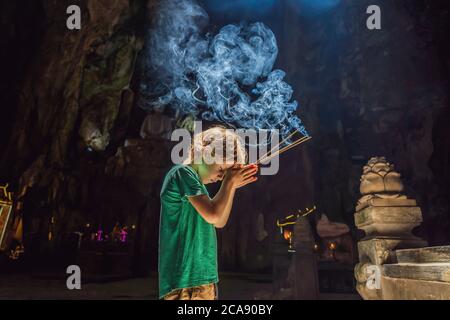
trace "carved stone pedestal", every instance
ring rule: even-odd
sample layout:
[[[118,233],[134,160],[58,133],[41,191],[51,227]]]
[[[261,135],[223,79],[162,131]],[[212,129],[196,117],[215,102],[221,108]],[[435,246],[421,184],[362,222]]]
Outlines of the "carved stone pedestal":
[[[421,209],[416,205],[416,201],[401,194],[404,188],[400,178],[400,174],[394,171],[394,166],[387,162],[385,158],[372,158],[364,168],[360,188],[362,197],[358,202],[355,215],[355,223],[357,227],[365,232],[366,236],[358,243],[359,263],[355,268],[355,276],[357,280],[357,290],[364,299],[382,299],[381,279],[383,274],[383,265],[397,263],[396,249],[414,248],[426,246],[426,241],[414,236],[411,230],[422,223],[422,216]]]
[[[375,206],[369,205],[369,206],[355,213],[355,223],[358,228],[364,230],[367,238],[383,237],[406,238],[404,239],[416,238],[411,234],[413,228],[420,225],[422,221],[422,216],[421,209],[416,206]]]

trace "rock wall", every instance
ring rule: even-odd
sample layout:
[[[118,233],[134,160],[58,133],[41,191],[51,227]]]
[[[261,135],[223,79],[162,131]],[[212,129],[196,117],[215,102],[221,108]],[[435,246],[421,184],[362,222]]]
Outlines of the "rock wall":
[[[151,226],[157,224],[147,216],[157,209],[151,207],[153,192],[152,180],[160,177],[167,150],[159,141],[149,141],[122,149],[126,138],[134,137],[128,125],[133,122],[133,114],[138,113],[137,119],[144,117],[138,111],[133,112],[134,94],[130,88],[139,52],[142,47],[147,15],[147,1],[129,0],[102,1],[96,0],[76,1],[82,12],[82,30],[69,32],[66,27],[66,9],[73,1],[27,1],[21,5],[14,3],[2,4],[2,20],[6,26],[2,39],[13,40],[5,46],[6,52],[3,63],[8,71],[2,81],[2,97],[7,103],[8,122],[3,119],[6,137],[2,141],[1,178],[11,183],[16,191],[16,196],[24,200],[25,233],[37,239],[45,239],[53,219],[56,241],[66,233],[76,231],[87,222],[109,227],[117,220],[124,224],[142,223],[150,225],[151,231],[156,231]],[[142,236],[142,248],[136,248],[149,260],[151,242],[156,242],[146,231]],[[146,152],[151,152],[151,160],[144,163],[130,160]],[[141,166],[141,171],[132,168],[134,164]],[[146,185],[140,181],[147,176]]]

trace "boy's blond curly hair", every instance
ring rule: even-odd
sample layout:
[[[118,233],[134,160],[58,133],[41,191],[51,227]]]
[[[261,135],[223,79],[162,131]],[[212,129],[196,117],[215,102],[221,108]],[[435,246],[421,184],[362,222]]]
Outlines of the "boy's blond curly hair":
[[[247,159],[247,154],[244,143],[239,135],[234,131],[221,126],[216,126],[194,135],[189,156],[184,162],[184,164],[189,164],[206,161],[209,164],[215,163],[238,164],[245,164]],[[211,159],[212,156],[215,159]]]

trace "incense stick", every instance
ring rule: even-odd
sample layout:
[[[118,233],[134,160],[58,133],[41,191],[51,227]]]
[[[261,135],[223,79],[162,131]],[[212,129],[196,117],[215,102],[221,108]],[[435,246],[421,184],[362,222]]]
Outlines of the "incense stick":
[[[257,163],[260,163],[273,156],[280,153],[281,152],[283,152],[289,147],[297,145],[297,144],[302,141],[306,138],[305,136],[296,140],[292,143],[287,146],[284,147],[278,150],[276,151],[278,152],[273,153],[270,155],[265,155],[259,159]]]
[[[283,148],[277,153],[276,153],[272,156],[271,154],[270,158],[272,158],[274,156],[281,154],[309,140],[313,138],[310,136],[305,136],[295,141],[291,144]]]
[[[302,143],[307,141],[308,140],[312,138],[310,137],[303,137],[295,141],[291,144],[281,149],[277,152],[261,160],[260,163],[265,162],[271,159],[276,156],[281,154]]]
[[[259,159],[256,164],[260,164],[269,160],[276,156],[281,154],[309,140],[313,138],[310,136],[305,136],[295,141],[291,144],[268,156],[264,158]]]
[[[289,139],[296,133],[298,132],[298,129],[297,129],[293,132],[286,138],[282,141],[275,145],[271,150],[267,152],[262,156],[258,159],[256,163],[258,164],[259,163],[261,159],[263,159],[267,157],[269,153],[271,153],[277,148]]]

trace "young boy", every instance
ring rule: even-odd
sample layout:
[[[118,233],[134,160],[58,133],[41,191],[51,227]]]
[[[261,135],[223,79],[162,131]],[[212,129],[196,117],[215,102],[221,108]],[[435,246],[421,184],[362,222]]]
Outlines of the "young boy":
[[[212,300],[217,299],[217,290],[216,285],[218,281],[217,252],[217,244],[215,228],[223,228],[227,223],[231,210],[236,189],[258,180],[255,176],[258,169],[256,165],[244,165],[246,154],[240,139],[237,135],[224,128],[215,127],[197,135],[191,148],[191,155],[184,165],[176,165],[167,174],[164,180],[161,192],[161,204],[159,250],[159,298],[166,300]],[[220,189],[216,195],[211,199],[204,184],[222,181]],[[215,162],[208,161],[205,155],[206,150],[210,151],[209,155],[218,155],[217,150],[223,150],[219,157],[214,157]],[[201,154],[200,161],[194,161],[194,154]]]

